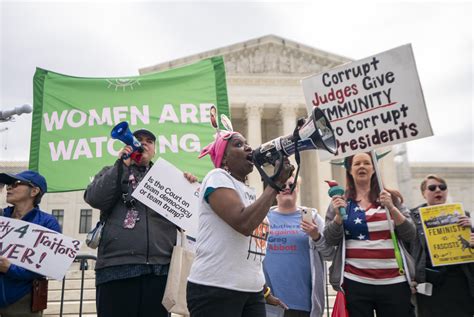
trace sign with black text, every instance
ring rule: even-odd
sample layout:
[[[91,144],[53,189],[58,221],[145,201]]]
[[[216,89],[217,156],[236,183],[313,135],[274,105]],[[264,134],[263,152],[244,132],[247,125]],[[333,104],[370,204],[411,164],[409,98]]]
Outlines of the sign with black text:
[[[198,227],[198,201],[200,184],[196,182],[192,184],[184,177],[183,172],[178,169],[167,161],[160,157],[154,164],[137,187],[132,194],[133,197],[169,220],[186,231],[186,235],[196,238]]]
[[[433,266],[458,264],[474,262],[474,250],[470,246],[470,238],[471,228],[458,225],[459,217],[465,215],[462,204],[458,203],[447,204],[422,207],[419,209],[426,241]]]
[[[372,150],[378,148],[405,142],[433,135],[427,112],[411,45],[409,44],[357,61],[339,66],[322,73],[303,79],[302,83],[306,102],[309,112],[314,107],[319,107],[325,114],[333,127],[337,140],[338,152],[336,156],[324,151],[319,152],[320,160],[334,159]]]

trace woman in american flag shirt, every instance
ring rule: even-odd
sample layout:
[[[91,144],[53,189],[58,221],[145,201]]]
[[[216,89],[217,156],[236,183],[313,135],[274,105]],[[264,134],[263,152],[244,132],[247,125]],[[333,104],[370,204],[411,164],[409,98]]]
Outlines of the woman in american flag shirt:
[[[398,238],[401,242],[409,242],[415,239],[416,229],[409,215],[409,210],[402,206],[403,199],[398,191],[385,189],[380,191],[376,177],[372,160],[369,153],[359,153],[345,159],[346,175],[346,186],[345,197],[339,196],[333,197],[326,218],[326,226],[324,232],[327,244],[338,246],[330,271],[330,281],[334,288],[345,293],[349,317],[368,316],[373,316],[375,310],[377,317],[404,316],[415,316],[414,308],[411,302],[410,278],[403,274],[398,266],[390,233],[385,209],[388,210]],[[339,212],[340,207],[346,207],[347,219],[343,220]],[[407,256],[402,250],[402,257],[405,263]],[[405,272],[409,272],[405,265]]]

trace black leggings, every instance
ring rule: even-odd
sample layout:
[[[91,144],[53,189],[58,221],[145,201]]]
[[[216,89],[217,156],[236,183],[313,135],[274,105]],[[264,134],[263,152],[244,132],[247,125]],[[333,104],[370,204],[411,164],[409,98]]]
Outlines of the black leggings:
[[[410,288],[407,282],[388,285],[374,285],[361,283],[345,278],[343,287],[345,291],[347,307],[350,317],[367,317],[374,316],[374,311],[376,311],[378,317],[415,317],[414,307],[411,301],[411,293]]]
[[[97,313],[99,317],[168,317],[169,315],[167,311],[161,303],[166,285],[167,275],[157,276],[153,274],[149,274],[133,278],[113,281],[98,285],[96,289]]]
[[[258,292],[245,292],[237,291],[216,287],[206,286],[188,282],[187,287],[187,302],[191,317],[220,317],[224,316],[229,317],[266,317],[265,303],[262,291]]]

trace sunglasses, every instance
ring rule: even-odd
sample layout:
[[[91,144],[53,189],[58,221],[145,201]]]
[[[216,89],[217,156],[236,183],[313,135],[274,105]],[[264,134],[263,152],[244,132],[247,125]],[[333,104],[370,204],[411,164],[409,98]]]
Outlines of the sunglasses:
[[[288,188],[292,189],[291,188],[294,184],[295,183],[290,183],[286,184],[286,183],[282,185],[282,189]]]
[[[19,186],[20,185],[25,185],[31,187],[35,187],[32,183],[26,182],[20,180],[16,180],[16,181],[12,183],[7,185],[8,188],[13,188],[13,189]]]
[[[432,184],[428,186],[427,187],[428,190],[433,192],[436,191],[437,186],[441,191],[445,191],[447,189],[447,185],[445,184],[440,184],[438,185]]]

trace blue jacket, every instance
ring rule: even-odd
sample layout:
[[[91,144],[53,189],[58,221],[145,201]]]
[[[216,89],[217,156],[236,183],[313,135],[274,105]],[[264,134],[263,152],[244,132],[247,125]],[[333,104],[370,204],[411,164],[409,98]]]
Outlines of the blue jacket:
[[[32,281],[37,278],[42,276],[13,264],[12,263],[9,269],[6,273],[0,273],[0,308],[6,307],[14,303],[32,291]],[[60,226],[55,217],[47,213],[43,212],[39,208],[34,208],[21,219],[21,220],[39,225],[58,232],[62,232]],[[4,216],[10,218],[13,212],[13,207],[4,208]]]

